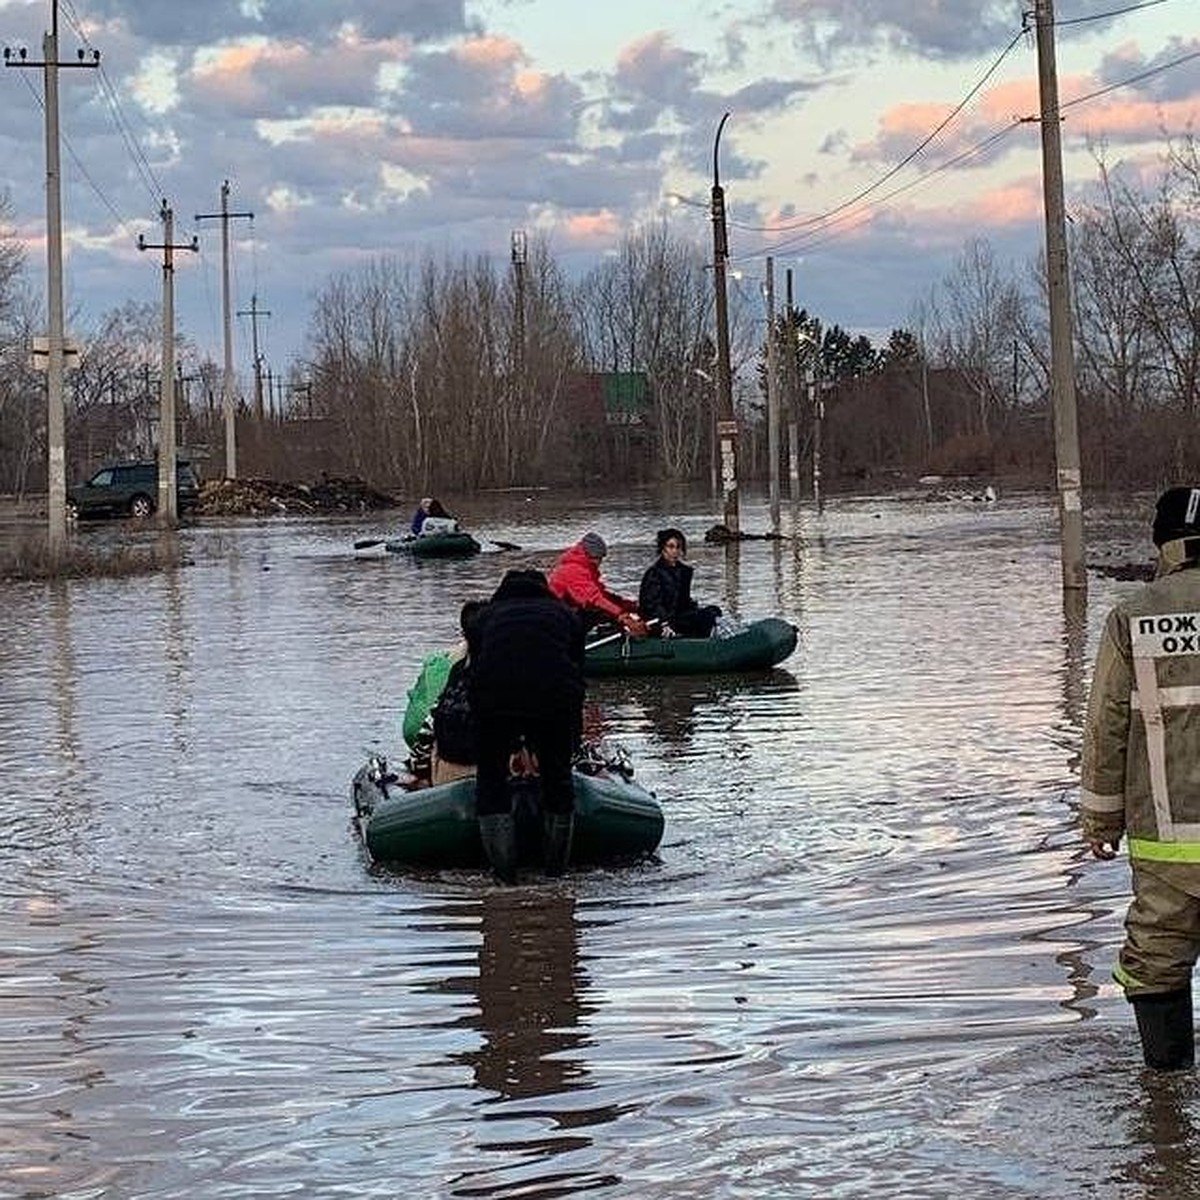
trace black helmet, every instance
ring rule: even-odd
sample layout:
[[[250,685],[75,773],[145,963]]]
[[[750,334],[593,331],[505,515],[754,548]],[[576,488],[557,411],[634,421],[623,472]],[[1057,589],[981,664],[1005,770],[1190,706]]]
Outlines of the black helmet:
[[[1164,492],[1159,498],[1156,504],[1152,536],[1155,547],[1160,547],[1167,542],[1183,538],[1200,536],[1200,487],[1173,487]]]

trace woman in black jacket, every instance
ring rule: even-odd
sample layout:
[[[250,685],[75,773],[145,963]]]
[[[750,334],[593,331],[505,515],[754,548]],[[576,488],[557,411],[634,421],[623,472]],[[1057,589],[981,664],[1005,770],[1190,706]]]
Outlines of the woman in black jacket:
[[[657,631],[664,637],[675,636],[701,638],[710,636],[722,610],[716,605],[699,606],[691,596],[693,568],[683,560],[686,554],[686,540],[680,529],[668,528],[658,531],[657,539],[658,558],[644,573],[639,592],[638,611],[644,621],[658,620]]]

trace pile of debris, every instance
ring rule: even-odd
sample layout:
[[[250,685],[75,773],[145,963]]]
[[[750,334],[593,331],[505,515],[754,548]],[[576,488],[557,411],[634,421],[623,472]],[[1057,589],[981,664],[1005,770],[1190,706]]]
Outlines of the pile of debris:
[[[358,478],[323,477],[319,482],[309,485],[250,478],[211,480],[202,484],[199,502],[193,512],[198,516],[244,515],[266,515],[351,513],[398,507],[400,502],[394,497],[377,491]]]

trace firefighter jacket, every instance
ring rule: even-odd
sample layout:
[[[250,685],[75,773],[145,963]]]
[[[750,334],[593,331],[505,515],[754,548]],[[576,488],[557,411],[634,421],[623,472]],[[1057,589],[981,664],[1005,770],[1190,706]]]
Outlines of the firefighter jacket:
[[[1115,843],[1125,836],[1131,859],[1187,893],[1200,896],[1200,571],[1196,557],[1180,561],[1178,543],[1163,545],[1158,577],[1108,614],[1097,656],[1085,725],[1082,765],[1081,821],[1085,838]]]

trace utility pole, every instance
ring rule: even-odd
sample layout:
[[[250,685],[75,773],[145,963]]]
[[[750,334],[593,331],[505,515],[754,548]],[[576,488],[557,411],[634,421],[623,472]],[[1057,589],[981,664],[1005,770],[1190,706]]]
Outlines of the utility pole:
[[[775,325],[774,284],[773,258],[769,255],[766,260],[766,272],[765,293],[767,314],[766,379],[768,426],[769,486],[770,519],[772,531],[778,534],[780,523],[780,476],[779,469],[780,447],[780,426],[779,381],[777,377],[777,333]]]
[[[62,228],[58,68],[98,67],[99,51],[92,50],[90,57],[80,48],[75,61],[58,62],[58,2],[51,0],[51,30],[43,35],[43,61],[30,61],[24,46],[14,55],[9,46],[4,49],[5,65],[15,67],[42,67],[44,92],[47,213],[47,298],[48,320],[47,355],[47,471],[48,493],[48,552],[52,562],[61,561],[66,542],[66,495],[64,383],[66,351],[64,325]]]
[[[1041,135],[1051,353],[1051,373],[1061,537],[1062,588],[1087,590],[1082,511],[1082,487],[1073,356],[1073,339],[1060,130],[1052,0],[1035,0],[1036,39],[1038,60]]]
[[[176,444],[175,366],[174,279],[173,253],[175,249],[198,251],[198,238],[194,237],[189,243],[173,243],[173,213],[164,198],[160,211],[165,240],[158,244],[147,243],[143,235],[139,235],[137,245],[139,250],[159,249],[163,251],[162,351],[158,453],[158,491],[157,518],[160,525],[174,527],[178,518],[176,466],[177,451]]]
[[[258,309],[256,294],[252,294],[251,308],[247,310],[239,310],[237,316],[251,316],[252,338],[252,348],[255,390],[255,416],[260,423],[264,417],[263,385],[262,376],[262,364],[259,352],[258,335],[258,317],[271,315],[270,311]]]
[[[795,505],[800,501],[800,467],[798,423],[800,382],[797,364],[796,322],[793,300],[793,269],[788,268],[786,274],[786,324],[789,338],[786,343],[789,417],[788,426],[789,488],[791,502]]]
[[[724,193],[719,180],[719,144],[721,133],[731,113],[725,112],[718,126],[713,147],[713,183],[711,195],[711,211],[714,241],[714,275],[717,334],[717,382],[718,404],[717,434],[720,442],[721,474],[724,503],[724,525],[735,537],[740,530],[737,473],[737,424],[732,395],[729,328],[726,287],[726,264],[728,257],[728,245]]]
[[[233,394],[234,390],[232,337],[232,312],[230,283],[229,220],[236,218],[247,218],[253,220],[254,212],[231,212],[228,207],[230,187],[227,179],[222,185],[220,194],[221,208],[218,213],[195,213],[195,221],[216,218],[221,220],[224,366],[222,388],[222,404],[225,432],[225,477],[237,479],[236,444],[236,417]]]
[[[511,258],[514,272],[515,294],[514,298],[515,308],[514,318],[515,322],[514,339],[515,343],[514,368],[518,397],[523,393],[525,349],[525,325],[526,321],[525,302],[525,269],[527,262],[527,249],[526,232],[522,230],[514,230],[511,236]]]

